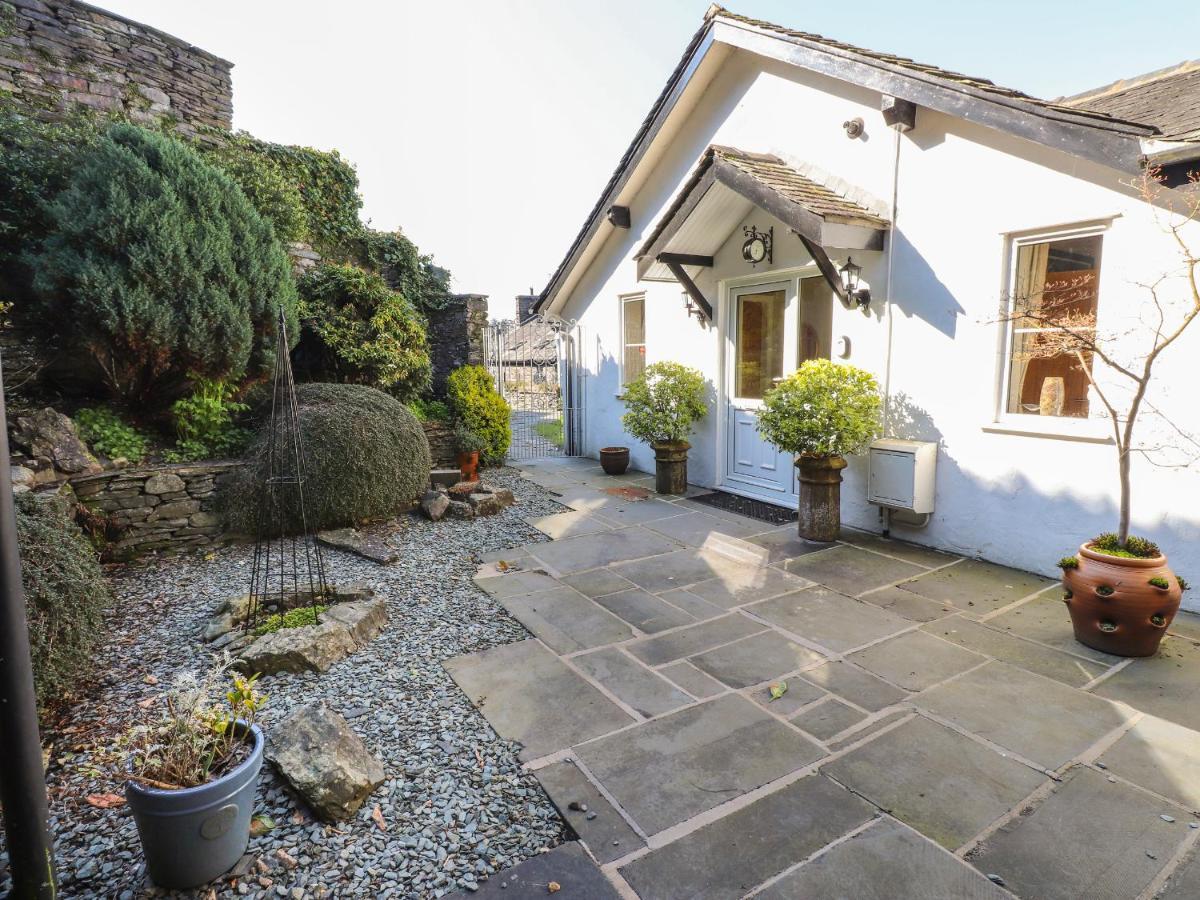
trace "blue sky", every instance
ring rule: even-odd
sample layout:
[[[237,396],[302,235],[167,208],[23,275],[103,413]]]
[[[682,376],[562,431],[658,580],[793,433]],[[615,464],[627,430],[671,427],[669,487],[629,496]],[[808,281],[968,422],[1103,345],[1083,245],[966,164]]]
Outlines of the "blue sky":
[[[508,315],[514,294],[543,287],[708,8],[703,0],[341,0],[92,0],[99,5],[175,34],[235,62],[235,125],[267,139],[341,150],[358,168],[365,200],[364,215],[380,228],[401,228],[455,274],[455,289],[490,294],[493,315]],[[861,0],[855,4],[738,0],[727,5],[737,12],[976,75],[1043,97],[1060,96],[1200,56],[1200,5],[1194,0],[1164,0],[1153,5],[1125,0],[1011,0],[1005,3]]]

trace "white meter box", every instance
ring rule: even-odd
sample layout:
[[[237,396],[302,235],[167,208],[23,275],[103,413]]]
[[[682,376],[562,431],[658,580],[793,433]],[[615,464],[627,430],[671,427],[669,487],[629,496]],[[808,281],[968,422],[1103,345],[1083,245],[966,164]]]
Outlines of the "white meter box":
[[[934,512],[935,475],[937,452],[937,443],[884,438],[873,442],[869,450],[868,501],[874,504],[921,514]]]

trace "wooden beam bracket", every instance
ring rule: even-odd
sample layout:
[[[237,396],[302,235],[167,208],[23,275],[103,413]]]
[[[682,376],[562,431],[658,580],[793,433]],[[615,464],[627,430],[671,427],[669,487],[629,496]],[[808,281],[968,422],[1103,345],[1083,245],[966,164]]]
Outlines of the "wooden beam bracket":
[[[664,254],[659,256],[659,261],[666,265],[673,275],[683,287],[689,297],[694,303],[707,322],[711,324],[713,320],[713,311],[712,307],[699,288],[688,274],[681,263],[669,258],[664,259],[663,256],[671,256],[675,254]]]
[[[841,302],[845,308],[849,309],[856,305],[848,295],[842,283],[840,274],[823,247],[800,232],[795,232],[809,253],[824,278]]]

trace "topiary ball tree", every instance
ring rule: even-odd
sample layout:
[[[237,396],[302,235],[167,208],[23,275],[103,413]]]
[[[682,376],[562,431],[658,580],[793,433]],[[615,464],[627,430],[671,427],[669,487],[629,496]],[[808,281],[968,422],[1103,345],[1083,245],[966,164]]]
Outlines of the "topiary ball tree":
[[[447,401],[454,416],[459,424],[482,439],[484,446],[480,456],[482,462],[487,465],[503,465],[511,440],[511,407],[496,390],[491,375],[482,366],[468,365],[454,370],[447,378]]]
[[[40,300],[30,312],[84,363],[88,363],[111,394],[129,405],[161,410],[188,391],[191,373],[214,381],[263,378],[273,366],[275,319],[282,305],[291,335],[295,333],[295,291],[288,258],[271,229],[232,180],[178,140],[128,124],[116,124],[82,153],[70,182],[50,206],[53,231],[33,260]]]
[[[407,407],[389,395],[365,385],[314,383],[297,386],[300,437],[303,442],[306,479],[304,483],[305,512],[309,529],[329,529],[392,517],[408,509],[427,487],[432,460],[423,427]],[[270,424],[265,424],[256,437],[249,454],[247,466],[228,484],[221,502],[230,521],[239,530],[252,534],[256,527],[258,511],[265,494],[266,449]],[[293,502],[282,512],[288,531],[299,532],[301,522],[298,505]]]
[[[636,439],[652,445],[687,442],[694,425],[707,414],[704,376],[698,370],[673,362],[661,362],[648,366],[641,375],[625,387],[624,400],[627,410],[622,419],[624,430]]]

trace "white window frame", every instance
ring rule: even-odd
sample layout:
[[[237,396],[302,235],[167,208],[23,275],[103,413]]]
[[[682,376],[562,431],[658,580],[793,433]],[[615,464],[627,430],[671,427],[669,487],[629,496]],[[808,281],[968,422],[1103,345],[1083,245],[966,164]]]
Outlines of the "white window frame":
[[[641,346],[645,355],[647,333],[646,328],[646,293],[642,291],[618,294],[619,311],[618,320],[618,344],[619,348],[618,367],[619,381],[617,393],[618,397],[623,396],[627,382],[625,368],[625,354],[628,347]],[[625,339],[626,306],[629,302],[638,300],[642,301],[642,320],[643,340],[641,344],[626,344]]]

